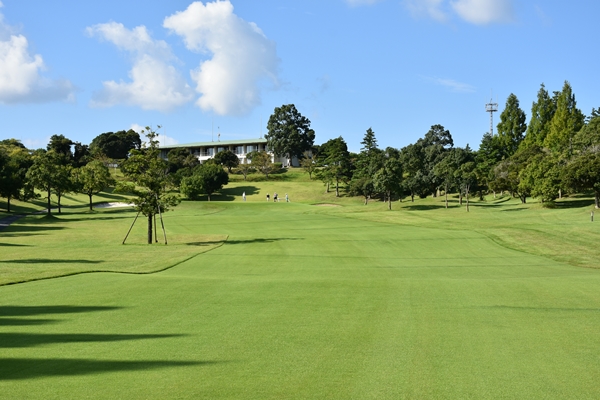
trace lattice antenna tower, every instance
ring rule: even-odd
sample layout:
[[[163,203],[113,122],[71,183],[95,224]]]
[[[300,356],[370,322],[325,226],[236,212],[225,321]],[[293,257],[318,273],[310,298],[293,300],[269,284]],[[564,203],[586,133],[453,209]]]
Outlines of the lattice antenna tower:
[[[493,102],[493,98],[492,98],[489,103],[486,104],[486,112],[490,112],[490,133],[493,137],[493,113],[498,111],[498,104]]]

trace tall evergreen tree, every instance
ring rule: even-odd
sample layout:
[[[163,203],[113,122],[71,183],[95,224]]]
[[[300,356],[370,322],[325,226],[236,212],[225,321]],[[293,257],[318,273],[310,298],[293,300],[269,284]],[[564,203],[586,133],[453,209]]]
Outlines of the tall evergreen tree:
[[[575,98],[571,86],[568,81],[565,81],[563,88],[557,98],[556,111],[550,123],[548,134],[544,141],[544,145],[549,148],[555,153],[563,153],[568,159],[573,153],[573,139],[576,133],[583,127],[585,119],[584,115],[577,107]]]
[[[527,128],[526,121],[526,116],[524,112],[520,107],[517,96],[511,93],[507,99],[505,107],[500,116],[500,121],[497,126],[498,137],[502,145],[505,152],[505,157],[510,157],[515,153],[524,137],[524,134]]]
[[[530,146],[535,145],[542,148],[549,131],[550,123],[556,110],[556,106],[555,99],[551,98],[543,83],[542,83],[537,95],[537,101],[532,103],[531,117],[524,140],[524,146]]]

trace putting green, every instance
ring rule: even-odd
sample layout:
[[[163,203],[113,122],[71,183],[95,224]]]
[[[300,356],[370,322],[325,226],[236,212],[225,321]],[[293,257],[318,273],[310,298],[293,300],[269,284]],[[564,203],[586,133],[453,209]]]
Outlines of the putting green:
[[[147,275],[87,274],[0,287],[0,398],[366,398],[600,398],[597,378],[600,374],[600,271],[576,267],[499,246],[483,234],[474,231],[403,225],[355,218],[335,210],[294,203],[231,203],[210,204],[188,203],[167,216],[168,235],[212,235],[229,238],[224,244],[159,273]]]

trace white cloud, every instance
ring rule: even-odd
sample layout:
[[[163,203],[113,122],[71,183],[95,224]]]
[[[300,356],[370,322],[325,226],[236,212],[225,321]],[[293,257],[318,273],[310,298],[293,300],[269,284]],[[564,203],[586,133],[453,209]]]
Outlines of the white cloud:
[[[162,134],[158,134],[157,139],[159,142],[159,146],[175,145],[180,143],[176,139]]]
[[[428,17],[440,22],[444,22],[448,19],[448,15],[442,8],[443,0],[405,0],[404,4],[409,10],[412,15],[417,18],[424,17]]]
[[[461,93],[472,93],[476,91],[475,87],[469,84],[457,81],[453,79],[442,78],[426,77],[421,77],[426,80],[431,82],[437,85],[443,86],[449,89],[454,92]]]
[[[379,2],[383,0],[345,0],[347,4],[353,7],[358,6],[367,5],[371,5]]]
[[[114,44],[120,49],[128,52],[132,55],[133,65],[128,74],[131,82],[104,81],[102,90],[94,94],[91,105],[99,107],[108,107],[120,104],[140,107],[146,110],[156,110],[166,112],[193,100],[193,91],[175,68],[166,62],[174,58],[167,43],[159,40],[153,40],[143,25],[130,30],[119,23],[111,22],[90,27],[85,30],[91,36],[97,36]]]
[[[142,125],[136,124],[135,123],[131,125],[129,129],[131,129],[140,134],[145,130],[145,127],[141,126]]]
[[[468,22],[479,25],[483,25],[493,23],[503,23],[512,22],[515,18],[511,0],[457,0],[450,3],[455,12],[463,19]]]
[[[451,79],[436,79],[436,82],[440,85],[444,86],[450,89],[455,92],[466,93],[470,93],[475,92],[475,88],[471,85]]]
[[[279,62],[276,53],[275,43],[268,39],[256,24],[247,22],[234,14],[232,4],[227,0],[210,3],[194,2],[185,11],[179,12],[165,18],[163,26],[181,36],[186,46],[190,50],[209,55],[211,58],[200,63],[199,67],[190,73],[196,84],[196,91],[202,95],[196,103],[201,109],[214,112],[220,115],[238,115],[245,114],[260,103],[260,84],[265,78],[277,85],[277,69]]]
[[[0,104],[31,103],[39,103],[57,101],[73,101],[75,88],[70,82],[64,79],[52,80],[41,75],[41,72],[46,68],[42,56],[38,54],[32,56],[29,52],[29,43],[25,36],[18,34],[14,34],[14,30],[4,22],[4,16],[0,12]]]
[[[514,21],[515,17],[512,0],[456,0],[452,1],[444,0],[404,0],[404,4],[414,17],[428,17],[440,22],[444,22],[448,21],[452,13],[467,22],[478,25],[484,25],[494,23],[506,23]]]

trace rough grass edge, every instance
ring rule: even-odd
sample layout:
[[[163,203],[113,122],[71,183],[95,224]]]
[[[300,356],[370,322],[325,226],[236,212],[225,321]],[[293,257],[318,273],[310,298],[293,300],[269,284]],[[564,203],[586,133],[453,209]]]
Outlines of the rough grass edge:
[[[165,267],[149,271],[134,272],[126,271],[100,270],[93,270],[72,272],[51,276],[34,278],[11,282],[4,283],[0,283],[0,287],[21,284],[39,281],[61,278],[92,273],[107,273],[131,275],[147,275],[162,272],[175,267],[200,255],[205,254],[224,245],[228,239],[228,235],[221,243],[205,251],[197,253],[191,256],[179,261]]]

